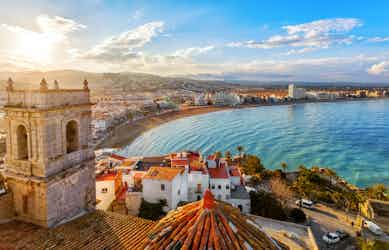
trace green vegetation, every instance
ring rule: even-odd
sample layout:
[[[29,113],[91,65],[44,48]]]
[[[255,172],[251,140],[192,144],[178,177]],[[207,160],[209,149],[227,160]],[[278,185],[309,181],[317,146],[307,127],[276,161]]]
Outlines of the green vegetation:
[[[386,194],[389,190],[384,184],[376,184],[366,189],[368,198],[372,199],[376,199],[385,201],[389,201],[389,196]]]
[[[255,215],[266,217],[279,220],[285,220],[287,219],[287,215],[282,205],[271,193],[267,193],[263,191],[255,192],[251,191],[250,193],[251,207],[251,213]]]
[[[381,241],[376,240],[358,239],[359,247],[362,250],[378,250],[389,249],[389,243]]]
[[[302,209],[296,208],[292,208],[289,212],[289,217],[296,223],[302,223],[306,221],[306,216]]]
[[[243,171],[244,174],[253,176],[256,175],[261,174],[265,169],[262,163],[260,158],[254,155],[251,155],[247,154],[246,156],[245,154],[241,160],[241,167]]]
[[[138,216],[145,219],[153,220],[157,220],[164,216],[166,214],[163,210],[163,206],[164,208],[167,204],[167,201],[165,200],[160,200],[159,203],[150,203],[142,199],[142,202],[139,211],[140,211]]]
[[[306,197],[313,200],[324,202],[336,205],[339,208],[346,210],[352,210],[357,211],[359,207],[359,203],[364,201],[365,197],[356,191],[350,190],[345,186],[333,184],[332,179],[337,177],[335,172],[331,170],[327,170],[328,175],[322,175],[317,172],[316,169],[308,169],[303,166],[299,166],[299,176],[292,185],[292,190],[297,194],[303,197]],[[328,176],[328,179],[323,176]]]

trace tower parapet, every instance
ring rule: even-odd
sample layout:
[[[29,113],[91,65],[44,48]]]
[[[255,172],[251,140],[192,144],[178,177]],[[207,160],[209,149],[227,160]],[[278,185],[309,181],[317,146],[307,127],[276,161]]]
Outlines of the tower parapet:
[[[18,108],[41,109],[45,109],[65,107],[75,105],[90,105],[90,99],[89,88],[85,89],[85,83],[83,89],[60,89],[55,87],[54,89],[48,89],[45,79],[42,79],[41,85],[40,89],[34,90],[18,90],[14,89],[13,85],[8,84],[7,91],[8,93],[7,102],[5,105],[6,108]]]
[[[9,188],[13,194],[14,204],[17,219],[48,227],[52,226],[88,210],[94,209],[95,197],[94,152],[89,146],[91,131],[90,127],[91,119],[91,103],[89,97],[89,90],[81,89],[48,89],[47,83],[43,78],[39,90],[16,90],[8,84],[7,93],[7,102],[4,108],[5,112],[5,122],[7,129],[5,168],[4,174]]]

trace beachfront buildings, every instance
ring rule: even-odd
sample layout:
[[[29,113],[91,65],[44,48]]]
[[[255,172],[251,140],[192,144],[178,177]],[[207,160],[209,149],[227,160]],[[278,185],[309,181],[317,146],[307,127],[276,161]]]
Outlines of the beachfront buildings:
[[[288,89],[288,97],[292,98],[293,99],[301,99],[306,98],[306,90],[302,88],[298,88],[293,84],[289,84]]]

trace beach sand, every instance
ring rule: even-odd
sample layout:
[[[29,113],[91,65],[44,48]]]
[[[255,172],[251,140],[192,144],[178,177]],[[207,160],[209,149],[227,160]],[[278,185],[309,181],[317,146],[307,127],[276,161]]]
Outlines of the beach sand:
[[[97,146],[96,149],[105,148],[120,148],[125,146],[129,144],[139,136],[143,133],[151,129],[167,122],[181,118],[202,114],[224,110],[231,109],[233,108],[231,107],[201,106],[203,107],[194,107],[184,108],[178,111],[175,111],[153,116],[151,117],[146,117],[136,121],[126,124],[121,125],[115,128],[112,135],[107,137],[104,141]]]

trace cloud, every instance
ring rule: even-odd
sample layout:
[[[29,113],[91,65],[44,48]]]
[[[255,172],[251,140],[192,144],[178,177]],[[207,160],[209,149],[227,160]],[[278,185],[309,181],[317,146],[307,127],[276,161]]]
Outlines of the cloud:
[[[336,18],[334,19],[326,19],[295,25],[290,25],[284,26],[281,28],[287,32],[283,35],[276,35],[262,41],[256,41],[252,40],[240,42],[234,42],[227,45],[231,47],[242,47],[253,48],[268,49],[286,46],[297,47],[303,47],[326,48],[330,47],[333,44],[351,44],[355,36],[345,34],[348,32],[362,25],[362,23],[359,19],[351,18]]]
[[[369,42],[387,42],[389,41],[389,37],[376,37],[368,39]]]
[[[378,63],[371,66],[367,71],[370,75],[380,75],[384,74],[384,75],[388,73],[389,71],[389,61],[384,61],[379,63]]]
[[[317,48],[309,47],[304,47],[306,48],[298,49],[292,49],[285,53],[284,54],[286,55],[301,54],[314,51],[318,49]]]
[[[204,54],[214,49],[216,47],[212,46],[208,46],[204,47],[194,47],[178,50],[173,54],[173,56],[184,57],[198,56],[199,55]]]
[[[135,57],[139,57],[139,53],[134,50],[141,48],[151,41],[154,38],[163,32],[164,23],[159,21],[157,22],[153,22],[147,23],[136,28],[122,33],[116,36],[109,37],[101,43],[95,46],[80,57],[95,60],[102,61],[115,62],[119,62],[127,60]]]

